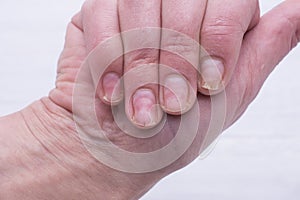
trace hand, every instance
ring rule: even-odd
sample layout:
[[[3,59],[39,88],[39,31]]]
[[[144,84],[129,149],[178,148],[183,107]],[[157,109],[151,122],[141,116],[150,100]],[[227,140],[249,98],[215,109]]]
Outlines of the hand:
[[[245,35],[240,51],[234,75],[233,75],[224,92],[226,93],[226,106],[227,112],[223,129],[227,128],[239,118],[256,95],[267,77],[282,58],[299,42],[300,18],[298,10],[300,9],[299,1],[293,0],[289,0],[284,2],[280,5],[261,18],[255,27]],[[85,58],[89,52],[88,43],[85,38],[85,32],[83,27],[82,12],[74,17],[72,23],[69,25],[66,40],[66,44],[59,63],[58,71],[57,86],[50,94],[50,99],[58,106],[72,112],[72,102],[75,79]],[[198,156],[200,151],[204,149],[221,132],[215,132],[209,141],[203,141],[210,122],[211,110],[210,97],[199,95],[197,101],[199,107],[204,109],[201,112],[201,120],[198,125],[199,131],[193,143],[190,147],[177,161],[162,169],[144,174],[130,174],[119,172],[105,167],[98,163],[98,169],[105,169],[102,173],[109,174],[114,174],[115,179],[122,178],[123,182],[112,182],[118,187],[122,188],[122,185],[135,186],[136,193],[133,195],[141,195],[159,180],[163,177],[176,170],[185,166]],[[109,106],[96,99],[96,105],[98,118],[102,125],[101,130],[104,130],[107,137],[117,145],[127,150],[137,152],[148,152],[154,149],[160,148],[169,142],[173,138],[174,132],[177,128],[180,117],[168,116],[167,123],[159,134],[152,138],[145,140],[133,138],[123,133],[115,123]],[[113,157],[115,152],[101,152]],[[221,94],[211,97],[212,99],[220,97]],[[61,141],[66,144],[69,141]],[[62,113],[59,115],[63,116],[66,114]]]
[[[127,53],[110,65],[99,84],[98,96],[106,104],[117,104],[121,102],[124,96],[125,102],[125,108],[128,118],[136,125],[140,127],[151,128],[160,122],[164,112],[177,115],[185,113],[194,105],[198,90],[204,95],[220,93],[229,82],[237,64],[245,34],[258,24],[260,12],[257,0],[242,1],[218,0],[203,1],[199,0],[153,0],[149,1],[133,0],[112,1],[100,0],[88,0],[84,5],[77,23],[78,27],[84,31],[84,38],[87,52],[89,52],[102,42],[115,35],[132,29],[154,27],[163,29],[152,33],[151,37],[140,34],[138,38],[128,38],[121,34],[117,46],[113,51],[127,52],[136,42],[149,43],[158,49],[143,49]],[[123,75],[141,66],[148,65],[148,76],[153,84],[138,85],[138,80],[142,80],[146,75],[133,72],[132,77],[124,76],[124,83],[118,81]],[[167,34],[164,29],[171,29],[187,35],[187,36],[200,43],[205,52],[175,33]],[[159,64],[167,65],[176,71],[169,71],[165,72]],[[175,53],[184,54],[189,60],[182,59]],[[161,108],[151,109],[156,104],[160,104]]]

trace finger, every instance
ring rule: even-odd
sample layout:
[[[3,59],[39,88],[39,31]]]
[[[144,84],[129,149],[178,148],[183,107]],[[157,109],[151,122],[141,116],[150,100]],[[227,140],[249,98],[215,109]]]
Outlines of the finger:
[[[117,5],[117,0],[87,0],[82,8],[83,18],[83,26],[86,43],[87,47],[87,51],[89,52],[102,42],[113,37],[120,33],[118,18]],[[123,73],[123,57],[121,57],[114,61],[105,71],[100,79],[100,82],[98,83],[97,92],[98,97],[106,104],[118,104],[122,100],[123,96],[123,91],[122,85],[120,79]],[[119,52],[119,55],[122,55],[123,49],[121,37],[114,37],[114,42],[118,44],[110,51],[115,51]],[[107,67],[105,66],[98,66],[101,67]]]
[[[124,53],[128,52],[124,57],[124,70],[125,74],[124,78],[125,96],[125,110],[130,120],[136,125],[140,127],[149,128],[156,125],[162,119],[162,112],[158,105],[158,64],[160,40],[160,31],[157,27],[160,27],[160,7],[161,3],[160,0],[124,0],[119,2],[119,6],[120,24],[122,32],[122,39],[124,47]],[[142,46],[144,43],[156,48],[148,49],[142,49],[133,51],[138,45]],[[134,36],[127,33],[134,29],[139,30],[135,32]],[[156,27],[158,31],[154,31],[150,27]]]
[[[246,91],[244,95],[246,98],[244,105],[241,106],[240,112],[244,111],[247,104],[255,98],[264,82],[275,67],[300,41],[300,16],[299,12],[300,8],[300,2],[297,0],[287,0],[282,3],[263,16],[257,26],[245,36],[245,39],[241,51],[241,55],[238,64],[239,70],[241,73],[241,79],[246,83],[244,87]],[[238,83],[232,83],[233,85]]]
[[[227,85],[236,66],[240,51],[244,35],[249,29],[257,24],[259,20],[259,8],[257,0],[243,1],[235,1],[227,0],[223,1],[217,0],[210,0],[208,3],[201,31],[201,44],[204,50],[201,52],[200,69],[201,77],[199,80],[199,91],[205,94],[215,94],[221,91]]]
[[[201,25],[205,10],[206,5],[206,1],[192,0],[164,0],[162,3],[162,25],[163,29],[162,32],[160,60],[160,69],[159,73],[160,79],[160,104],[165,111],[170,114],[182,114],[188,111],[193,105],[196,99],[197,91],[197,82],[198,78],[197,69],[199,61],[200,50],[198,45]]]

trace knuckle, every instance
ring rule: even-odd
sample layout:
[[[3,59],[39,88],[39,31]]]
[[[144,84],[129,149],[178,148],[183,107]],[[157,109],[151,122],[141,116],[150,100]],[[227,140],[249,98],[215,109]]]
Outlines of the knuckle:
[[[204,25],[201,31],[201,37],[203,37],[207,38],[212,37],[222,40],[223,37],[234,37],[243,35],[246,32],[247,28],[248,27],[243,27],[243,25],[237,20],[226,17],[221,17],[223,18],[216,18],[204,24]]]
[[[273,24],[272,25],[270,28],[271,29],[270,33],[271,33],[273,37],[271,38],[282,38],[280,39],[286,41],[286,44],[290,46],[287,47],[289,50],[296,46],[299,41],[300,37],[299,32],[297,32],[297,26],[293,21],[293,20],[286,16],[282,16],[277,18],[277,23]]]
[[[199,33],[201,28],[201,19],[198,19],[200,18],[193,15],[195,13],[191,12],[193,13],[183,13],[178,16],[176,16],[172,19],[168,19],[173,22],[170,26],[171,29],[175,30],[180,33],[189,35],[190,36],[193,38],[195,38],[199,37]]]
[[[172,53],[184,55],[187,54],[197,52],[199,51],[199,44],[194,40],[186,35],[183,34],[179,32],[171,32],[173,33],[168,33],[168,35],[164,38],[163,39],[162,49],[168,51]]]
[[[272,25],[271,30],[272,34],[276,36],[281,37],[285,36],[287,32],[293,32],[291,31],[293,28],[293,24],[290,20],[289,18],[282,16],[284,17],[281,17],[277,19],[277,23],[273,24]]]
[[[129,67],[129,68],[141,65],[154,63],[158,63],[159,51],[156,49],[141,49],[143,50],[138,50],[133,52],[128,55],[126,59],[127,67]]]

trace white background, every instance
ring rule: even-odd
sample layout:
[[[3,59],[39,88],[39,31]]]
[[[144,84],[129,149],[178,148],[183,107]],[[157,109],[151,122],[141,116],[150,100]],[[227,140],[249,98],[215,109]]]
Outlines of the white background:
[[[142,199],[146,200],[167,199],[174,200],[187,199],[196,200],[200,199],[205,200],[280,200],[284,199],[295,200],[300,199],[300,110],[300,96],[299,92],[300,84],[298,77],[300,73],[300,48],[298,47],[280,64],[268,80],[259,96],[239,122],[223,134],[214,151],[204,160],[197,160],[188,167],[168,177],[161,182]],[[56,63],[63,46],[65,28],[72,15],[79,10],[83,0],[27,0],[23,1],[15,0],[0,0],[0,116],[19,110],[35,100],[47,95],[49,90],[54,86]],[[280,1],[276,0],[261,1],[261,7],[264,13]]]

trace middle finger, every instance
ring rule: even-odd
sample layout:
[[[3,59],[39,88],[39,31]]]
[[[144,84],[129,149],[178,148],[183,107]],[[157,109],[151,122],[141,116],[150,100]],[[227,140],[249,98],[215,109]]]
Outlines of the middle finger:
[[[158,68],[160,39],[160,31],[153,31],[150,27],[156,27],[157,30],[161,25],[160,15],[161,11],[161,0],[121,0],[119,3],[119,12],[120,24],[125,55],[124,56],[124,87],[126,88],[125,95],[125,108],[128,118],[136,125],[140,127],[149,128],[154,126],[159,123],[162,117],[162,112],[159,106],[158,98]],[[135,47],[144,46],[142,45],[156,47],[152,49],[147,48],[145,49],[135,50]],[[133,32],[129,30],[133,29],[139,30]]]
[[[201,26],[204,17],[206,6],[206,0],[164,0],[162,4],[162,27],[168,29],[175,30],[173,31],[162,31],[162,40],[161,45],[163,50],[164,49],[168,51],[161,51],[160,58],[160,63],[171,68],[173,70],[165,70],[165,67],[160,67],[159,76],[160,74],[160,103],[165,111],[171,114],[181,114],[188,111],[193,105],[196,99],[197,93],[197,83],[198,77],[197,68],[199,64],[200,51],[198,43],[199,42]],[[178,56],[179,55],[183,55],[185,59]],[[184,33],[187,37],[183,36]]]

